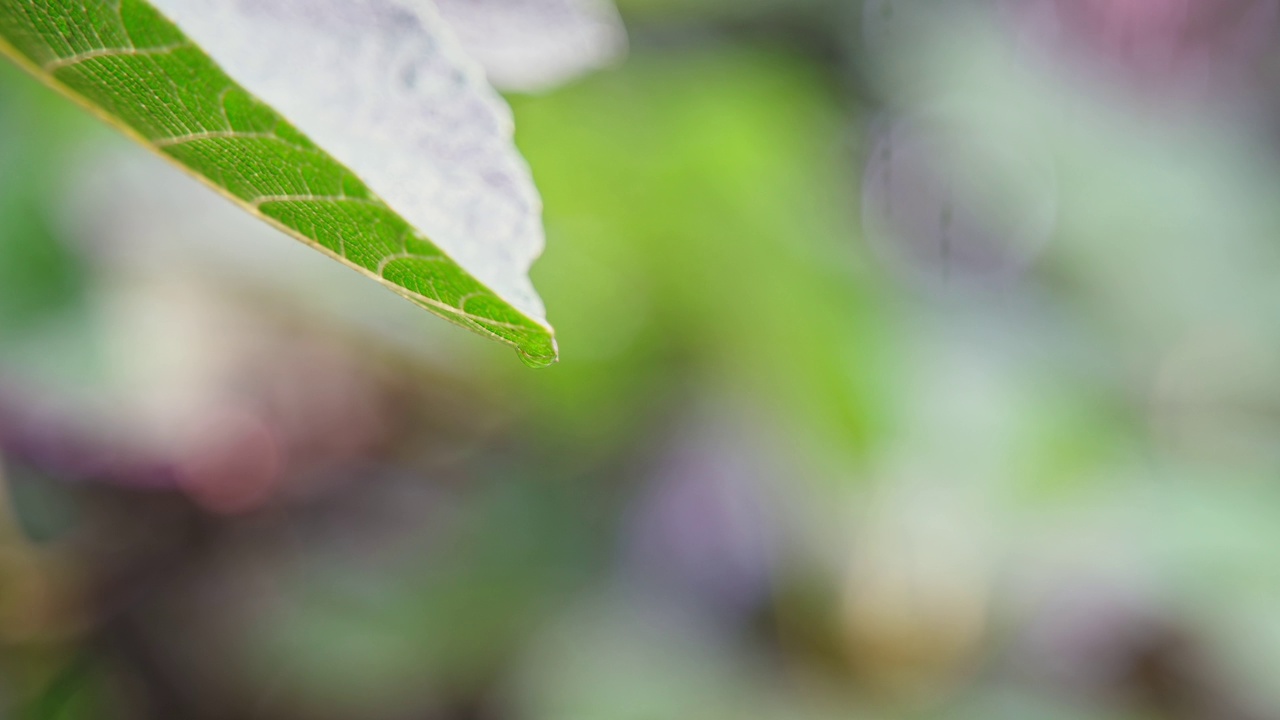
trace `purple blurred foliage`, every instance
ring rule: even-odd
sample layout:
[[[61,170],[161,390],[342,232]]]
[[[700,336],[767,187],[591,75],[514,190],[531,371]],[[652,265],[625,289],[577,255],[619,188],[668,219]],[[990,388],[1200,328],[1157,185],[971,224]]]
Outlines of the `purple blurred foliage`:
[[[39,403],[14,390],[0,388],[0,453],[8,462],[28,466],[43,474],[68,482],[93,482],[137,489],[173,489],[179,486],[179,470],[172,460],[155,457],[121,439],[111,437],[72,412]]]
[[[623,573],[643,586],[729,618],[743,619],[765,602],[770,594],[780,538],[771,486],[781,480],[779,460],[769,452],[768,436],[726,407],[713,407],[696,410],[672,425],[654,465],[630,511],[629,520],[624,523]]]

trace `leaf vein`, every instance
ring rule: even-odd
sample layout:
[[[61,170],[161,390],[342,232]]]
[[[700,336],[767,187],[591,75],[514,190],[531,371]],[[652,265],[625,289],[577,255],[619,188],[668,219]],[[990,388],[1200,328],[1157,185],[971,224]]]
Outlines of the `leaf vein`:
[[[59,58],[44,65],[43,70],[49,73],[90,60],[105,58],[125,56],[148,56],[168,54],[182,48],[191,47],[190,42],[181,42],[170,45],[150,48],[120,47],[95,49],[69,56]]]

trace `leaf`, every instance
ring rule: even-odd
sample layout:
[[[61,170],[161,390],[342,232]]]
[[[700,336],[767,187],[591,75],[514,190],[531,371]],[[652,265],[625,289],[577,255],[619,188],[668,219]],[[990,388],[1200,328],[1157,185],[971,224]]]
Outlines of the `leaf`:
[[[426,0],[156,0],[0,0],[0,52],[137,140],[182,167],[254,215],[453,322],[512,345],[529,365],[544,366],[558,358],[554,336],[526,273],[543,246],[539,199],[526,166],[513,146],[511,114]]]

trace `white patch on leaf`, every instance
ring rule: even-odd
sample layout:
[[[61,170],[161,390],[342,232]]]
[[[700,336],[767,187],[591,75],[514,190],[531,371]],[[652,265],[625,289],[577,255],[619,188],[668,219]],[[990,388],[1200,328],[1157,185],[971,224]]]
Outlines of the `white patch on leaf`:
[[[174,21],[237,82],[285,116],[295,126],[364,181],[372,191],[481,282],[525,314],[542,322],[546,313],[526,274],[544,246],[540,201],[527,166],[512,142],[513,124],[510,111],[470,59],[428,0],[154,0],[154,4]]]

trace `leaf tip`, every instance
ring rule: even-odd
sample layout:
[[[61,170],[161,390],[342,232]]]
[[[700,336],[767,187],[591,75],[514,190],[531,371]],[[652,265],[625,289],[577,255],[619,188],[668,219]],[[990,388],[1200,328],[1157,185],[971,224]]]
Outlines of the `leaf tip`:
[[[517,353],[523,363],[527,366],[535,369],[548,367],[558,362],[559,358],[558,346],[554,336],[547,336],[547,344],[540,343],[534,346],[517,346]]]

